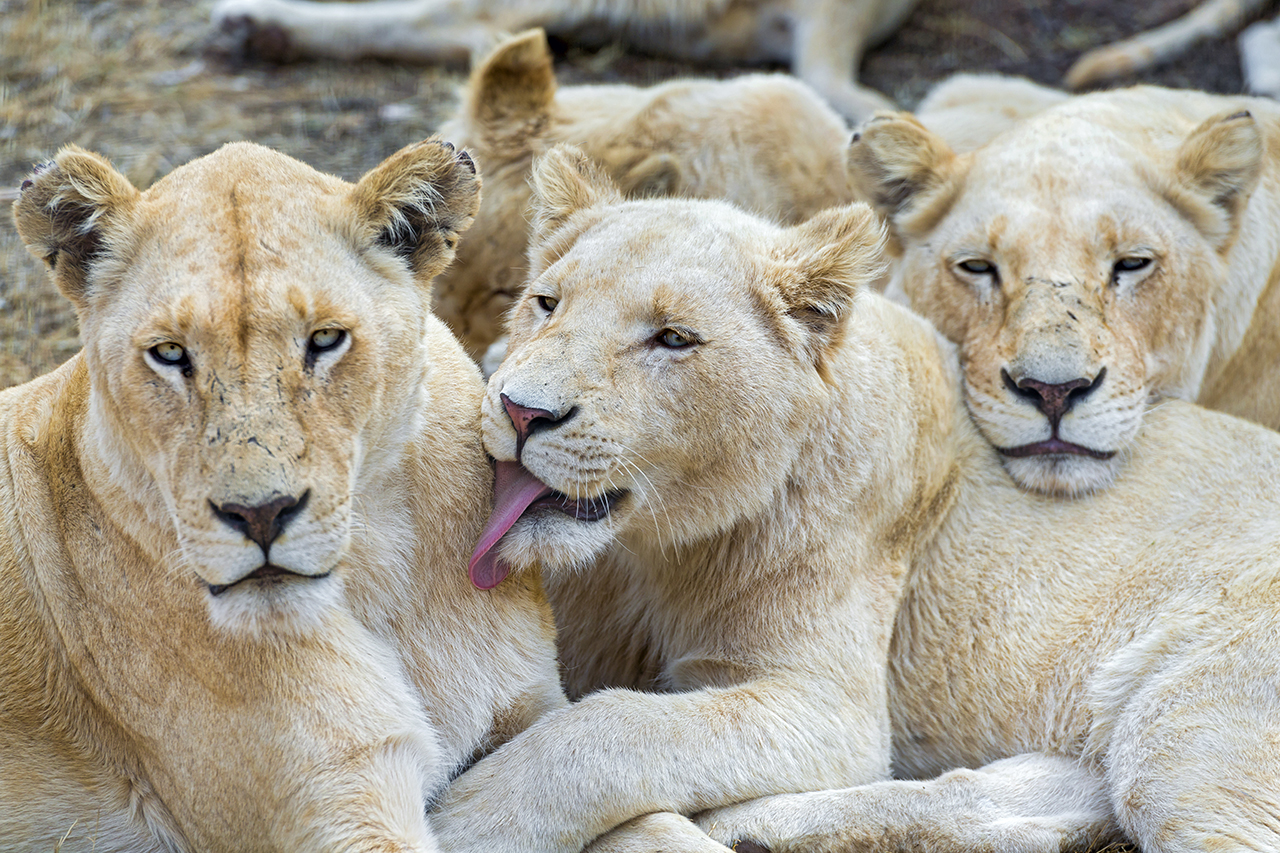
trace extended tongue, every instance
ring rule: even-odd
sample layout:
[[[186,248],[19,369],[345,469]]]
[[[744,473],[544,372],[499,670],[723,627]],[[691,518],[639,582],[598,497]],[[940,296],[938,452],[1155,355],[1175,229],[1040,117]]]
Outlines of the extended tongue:
[[[469,562],[469,575],[474,587],[487,590],[496,587],[509,573],[510,567],[493,552],[494,547],[527,508],[537,500],[553,493],[552,489],[536,479],[518,462],[497,461],[496,470],[493,512],[483,531]]]

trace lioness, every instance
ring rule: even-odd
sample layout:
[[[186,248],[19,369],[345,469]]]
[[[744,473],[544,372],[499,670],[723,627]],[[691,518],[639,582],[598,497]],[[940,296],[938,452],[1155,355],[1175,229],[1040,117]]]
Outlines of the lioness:
[[[539,26],[565,38],[598,44],[620,36],[639,50],[699,63],[790,63],[793,73],[813,87],[848,119],[860,120],[889,105],[884,96],[855,82],[864,50],[884,40],[904,22],[918,0],[653,0],[604,3],[589,0],[381,0],[377,2],[312,2],[308,0],[219,0],[212,11],[213,24],[247,48],[270,53],[274,59],[314,56],[348,59],[375,57],[414,62],[462,62],[489,49],[501,36]]]
[[[1152,399],[1177,396],[1278,428],[1280,419],[1280,162],[1280,111],[1272,101],[1145,87],[1072,98],[1024,120],[963,157],[906,114],[883,116],[866,124],[849,149],[852,179],[888,220],[896,260],[889,286],[960,345],[969,407],[984,435],[1001,453],[1012,476],[1027,488],[1065,496],[1103,489],[1119,471]]]
[[[485,177],[485,193],[475,222],[459,246],[457,260],[436,280],[434,308],[477,360],[500,334],[502,320],[525,281],[530,175],[533,158],[559,142],[575,143],[604,166],[621,189],[631,196],[664,195],[723,198],[782,222],[796,223],[823,209],[852,200],[844,160],[849,135],[844,122],[803,84],[785,75],[751,75],[727,81],[683,80],[646,88],[623,85],[556,86],[550,49],[541,29],[510,38],[493,51],[473,72],[458,115],[440,130],[445,137],[464,145],[476,156]]]
[[[466,772],[449,789],[432,821],[448,850],[572,851],[608,828],[656,808],[692,813],[723,842],[749,837],[779,850],[1059,851],[1072,843],[1129,836],[1150,851],[1275,849],[1280,743],[1280,434],[1176,401],[1153,411],[1123,475],[1103,494],[1068,502],[1026,493],[1013,483],[964,410],[956,350],[921,318],[864,288],[875,275],[877,230],[860,204],[784,229],[714,201],[626,200],[579,155],[556,148],[535,167],[536,195],[531,280],[512,316],[510,356],[489,383],[482,410],[486,448],[499,460],[495,510],[470,564],[476,585],[497,588],[541,567],[556,611],[565,676],[579,703],[548,715]],[[829,778],[871,783],[890,774],[918,777],[986,762],[931,783],[900,782],[716,808],[776,791],[809,791]]]
[[[142,193],[97,155],[70,146],[25,182],[14,211],[19,233],[76,307],[85,349],[56,371],[0,396],[0,850],[86,851],[434,851],[423,810],[455,770],[563,701],[557,684],[551,618],[533,574],[486,596],[469,589],[464,573],[469,544],[480,531],[493,480],[478,433],[479,375],[445,328],[429,314],[429,284],[476,211],[478,186],[474,163],[450,146],[430,141],[400,150],[353,186],[258,145],[234,144],[183,166]]]

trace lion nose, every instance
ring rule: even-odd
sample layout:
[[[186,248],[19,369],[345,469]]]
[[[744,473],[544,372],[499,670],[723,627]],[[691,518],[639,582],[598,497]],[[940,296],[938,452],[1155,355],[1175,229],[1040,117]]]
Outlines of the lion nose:
[[[1055,429],[1062,417],[1079,401],[1091,393],[1102,384],[1106,371],[1105,366],[1093,380],[1079,378],[1062,383],[1047,383],[1028,377],[1021,378],[1015,382],[1006,371],[1002,371],[1005,383],[1014,393],[1031,401],[1048,419]]]
[[[556,413],[545,409],[524,406],[511,400],[505,393],[501,393],[500,398],[517,434],[517,443],[516,456],[518,461],[521,457],[524,445],[529,436],[542,429],[551,427],[569,420],[577,410],[575,406],[561,413]]]
[[[283,530],[286,524],[304,508],[309,498],[309,489],[301,497],[283,496],[263,504],[252,507],[230,502],[219,505],[211,503],[215,515],[232,529],[236,530],[260,546],[265,556],[271,545]]]

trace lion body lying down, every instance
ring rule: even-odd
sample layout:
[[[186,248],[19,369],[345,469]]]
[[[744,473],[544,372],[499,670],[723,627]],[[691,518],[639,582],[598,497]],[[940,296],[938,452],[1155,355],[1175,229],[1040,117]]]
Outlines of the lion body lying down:
[[[864,126],[850,149],[851,178],[888,220],[896,257],[887,293],[903,298],[961,347],[967,402],[985,437],[1001,451],[1012,476],[1028,488],[1069,496],[1105,487],[1121,468],[1151,401],[1176,396],[1280,429],[1280,200],[1280,111],[1272,101],[1145,87],[1059,100],[1035,114],[1033,96],[1020,101],[1025,116],[970,153],[958,155],[939,137],[906,115],[880,117]],[[956,128],[934,114],[929,120],[945,132]]]
[[[712,201],[627,201],[579,155],[557,148],[537,166],[531,280],[512,316],[510,355],[491,380],[482,409],[486,447],[499,460],[495,512],[471,561],[474,582],[491,588],[540,566],[556,613],[564,674],[577,704],[551,713],[454,781],[432,821],[445,845],[454,850],[571,851],[635,817],[664,809],[693,816],[721,842],[750,838],[777,850],[1058,851],[1072,844],[1127,835],[1152,852],[1275,847],[1280,727],[1274,712],[1280,681],[1280,435],[1183,402],[1152,411],[1124,471],[1108,491],[1068,502],[1019,489],[965,412],[956,353],[924,320],[872,292],[878,235],[863,206],[840,207],[787,230]],[[593,850],[640,850],[606,833]],[[704,849],[690,828],[666,849]],[[960,767],[936,782],[886,781],[892,773],[920,779]]]
[[[532,159],[560,142],[578,145],[605,168],[628,196],[669,195],[724,199],[782,223],[797,223],[821,210],[853,200],[844,163],[849,133],[843,121],[802,83],[785,75],[752,75],[724,81],[680,80],[645,88],[626,85],[557,86],[549,49],[542,31],[530,31],[507,40],[480,63],[472,75],[459,112],[440,132],[475,155],[485,179],[485,191],[476,220],[459,246],[457,259],[435,283],[434,308],[478,361],[501,332],[502,321],[525,281]]]
[[[641,51],[692,62],[748,64],[789,63],[794,74],[810,85],[847,118],[858,120],[889,104],[883,96],[855,82],[864,50],[888,38],[909,15],[917,0],[650,0],[604,4],[590,0],[396,0],[324,3],[301,0],[221,0],[213,9],[213,24],[251,46],[270,44],[283,59],[302,55],[350,59],[373,56],[401,61],[462,62],[487,50],[504,35],[538,26],[568,39],[602,44],[622,38]]]
[[[560,702],[549,613],[534,577],[484,597],[467,586],[464,562],[491,495],[491,476],[477,433],[478,374],[442,324],[428,314],[428,285],[474,213],[478,184],[472,165],[446,146],[427,142],[401,151],[352,186],[267,149],[238,143],[180,168],[142,193],[95,155],[68,148],[25,185],[15,209],[19,231],[77,307],[85,350],[52,374],[0,393],[0,847],[26,851],[435,851],[423,810],[454,771]]]

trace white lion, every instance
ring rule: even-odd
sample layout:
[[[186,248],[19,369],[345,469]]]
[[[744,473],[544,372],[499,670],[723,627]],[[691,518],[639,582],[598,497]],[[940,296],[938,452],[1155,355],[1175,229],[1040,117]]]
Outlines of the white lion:
[[[141,193],[99,156],[69,147],[25,182],[14,211],[21,235],[77,309],[85,349],[49,375],[0,395],[0,851],[435,851],[423,811],[454,772],[563,701],[555,671],[552,618],[535,577],[482,596],[466,583],[466,556],[490,499],[492,476],[478,434],[479,376],[450,334],[429,312],[429,286],[477,209],[478,179],[469,157],[432,140],[406,148],[351,185],[267,149],[241,142],[189,163]]]
[[[1059,851],[1074,844],[1127,836],[1151,852],[1275,849],[1280,843],[1280,639],[1280,434],[1180,402],[1152,410],[1124,471],[1109,490],[1070,502],[1028,493],[1013,482],[964,409],[956,351],[920,318],[864,288],[875,277],[877,233],[864,206],[838,208],[788,230],[713,201],[626,201],[581,155],[556,148],[534,168],[537,198],[530,282],[511,317],[511,354],[490,382],[482,410],[486,447],[499,460],[495,511],[471,561],[476,585],[497,588],[540,567],[556,612],[564,675],[577,704],[551,713],[460,776],[432,819],[449,850],[572,852],[608,830],[660,809],[694,815],[721,842],[750,839],[780,851]],[[640,848],[604,835],[597,849]],[[682,849],[701,849],[707,841],[687,832]],[[768,793],[838,790],[773,798]]]
[[[1121,468],[1151,401],[1176,396],[1280,429],[1280,168],[1280,109],[1269,100],[1144,87],[1070,98],[1036,112],[1034,96],[1022,101],[1026,116],[969,154],[958,154],[940,137],[907,114],[883,115],[864,125],[850,148],[851,177],[887,219],[895,261],[887,293],[906,300],[961,347],[968,404],[983,433],[1002,454],[1012,475],[1026,487],[1065,496],[1105,488]]]

